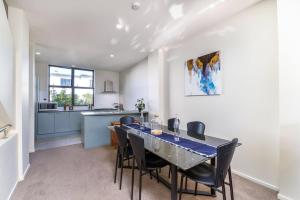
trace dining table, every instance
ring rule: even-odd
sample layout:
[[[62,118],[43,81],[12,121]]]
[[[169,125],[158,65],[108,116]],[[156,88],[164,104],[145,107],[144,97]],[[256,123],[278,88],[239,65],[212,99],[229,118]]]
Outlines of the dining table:
[[[151,128],[147,125],[142,126],[138,124],[130,124],[121,126],[128,131],[126,132],[138,135],[144,139],[145,149],[156,155],[169,162],[171,171],[171,181],[169,181],[160,176],[158,177],[163,184],[170,188],[171,192],[171,200],[177,200],[178,188],[178,169],[187,170],[207,161],[210,160],[211,164],[215,166],[215,159],[217,155],[217,147],[221,145],[228,144],[229,140],[224,139],[206,135],[200,135],[196,138],[191,136],[187,131],[183,130],[179,130],[175,132],[168,130],[168,126],[162,126],[162,134],[158,135],[151,134]],[[216,196],[215,190],[211,189],[209,192],[201,191],[196,191],[197,195]],[[195,190],[184,189],[183,193],[195,194]],[[112,126],[107,127],[112,130],[115,128]],[[177,139],[179,134],[179,140]]]

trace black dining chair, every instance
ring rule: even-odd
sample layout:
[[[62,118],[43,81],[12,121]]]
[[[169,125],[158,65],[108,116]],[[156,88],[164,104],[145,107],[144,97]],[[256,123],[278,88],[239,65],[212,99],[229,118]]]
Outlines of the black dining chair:
[[[127,139],[127,131],[125,130],[121,127],[116,126],[114,127],[116,132],[118,143],[117,153],[115,167],[114,179],[114,183],[116,183],[117,173],[118,165],[119,165],[121,169],[120,172],[120,179],[119,188],[121,191],[122,184],[122,180],[124,164],[124,161],[128,160],[128,168],[130,163],[129,160],[133,158],[133,152],[131,147]]]
[[[175,127],[174,129],[175,119],[176,118],[171,118],[169,119],[168,120],[168,130],[170,131],[174,131]]]
[[[177,118],[171,118],[169,119],[168,120],[168,130],[174,132],[175,130],[175,119]],[[168,178],[172,177],[171,176],[171,168],[169,168]]]
[[[187,122],[187,135],[188,135],[194,138],[202,140],[204,139],[205,125],[203,122],[197,121]],[[195,193],[196,193],[198,185],[197,181],[195,184]],[[188,179],[186,176],[185,183],[185,189],[187,189],[187,179]]]
[[[136,160],[138,171],[139,169],[139,200],[141,200],[142,180],[142,176],[147,174],[150,173],[150,176],[153,171],[157,172],[156,173],[156,177],[158,182],[159,182],[158,169],[164,167],[169,163],[154,154],[149,152],[147,154],[145,151],[144,143],[144,139],[141,137],[137,135],[130,133],[128,135],[133,151],[133,156],[134,154],[133,161],[134,164]],[[133,163],[132,168],[132,177],[131,196],[131,200],[133,199],[134,173],[135,167]]]
[[[134,123],[135,120],[134,117],[130,116],[124,116],[120,118],[120,121],[121,125],[125,125]]]
[[[192,137],[199,139],[201,139],[203,137],[205,130],[205,124],[203,122],[197,121],[191,121],[193,122],[188,122],[187,125],[187,134]]]
[[[180,170],[181,174],[182,173],[180,185],[180,191],[179,200],[181,200],[182,194],[183,177],[187,177],[195,182],[203,184],[223,194],[223,200],[226,200],[226,195],[225,184],[230,185],[231,200],[234,200],[233,188],[231,171],[230,164],[232,160],[236,146],[237,146],[238,141],[237,137],[230,142],[224,145],[219,146],[217,149],[217,164],[216,166],[206,163],[201,164],[186,171]],[[228,172],[229,178],[229,183],[225,182],[225,179]],[[222,190],[219,190],[220,187],[222,187]]]

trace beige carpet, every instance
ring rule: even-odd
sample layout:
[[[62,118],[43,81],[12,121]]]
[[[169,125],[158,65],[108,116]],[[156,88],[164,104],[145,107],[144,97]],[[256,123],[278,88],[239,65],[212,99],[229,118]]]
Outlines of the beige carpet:
[[[71,146],[39,151],[35,153],[31,154],[31,166],[29,171],[23,182],[19,183],[12,197],[13,200],[118,200],[130,200],[130,195],[131,171],[127,169],[124,170],[123,181],[123,188],[119,191],[118,184],[113,184],[113,174],[115,155],[116,152],[110,147],[106,147],[89,150],[84,150],[80,144]],[[269,200],[276,199],[276,192],[253,183],[237,176],[234,176],[235,199],[240,200]],[[164,185],[156,183],[155,179],[150,180],[149,176],[143,176],[143,183],[142,200],[170,200],[170,191]],[[207,200],[222,199],[220,194],[217,198],[188,195],[183,195],[183,200]],[[135,194],[135,199],[138,199],[138,189],[136,183]],[[195,183],[189,182],[189,187],[193,188]],[[166,174],[168,169],[163,169],[162,174]],[[229,188],[227,188],[227,194],[229,194]]]

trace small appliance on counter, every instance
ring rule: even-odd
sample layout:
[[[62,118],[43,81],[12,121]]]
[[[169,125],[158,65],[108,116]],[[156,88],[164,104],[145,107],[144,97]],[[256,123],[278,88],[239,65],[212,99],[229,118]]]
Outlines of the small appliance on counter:
[[[39,102],[38,105],[38,110],[39,112],[48,111],[58,111],[58,104],[54,102]]]

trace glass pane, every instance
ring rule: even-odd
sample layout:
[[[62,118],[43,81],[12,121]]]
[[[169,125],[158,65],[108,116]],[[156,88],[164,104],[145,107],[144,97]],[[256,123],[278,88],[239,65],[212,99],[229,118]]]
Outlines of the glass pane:
[[[93,104],[93,89],[78,89],[78,88],[74,90],[74,102],[75,100],[74,104],[77,105],[84,105]]]
[[[59,107],[61,107],[65,104],[71,105],[72,103],[72,97],[71,92],[72,92],[71,88],[64,88],[50,87],[50,101],[53,102],[57,102]]]
[[[81,70],[79,70],[75,69],[74,72],[74,86],[77,87],[93,87],[93,71]]]
[[[50,85],[61,86],[71,86],[71,79],[72,71],[71,69],[56,67],[50,66]]]

